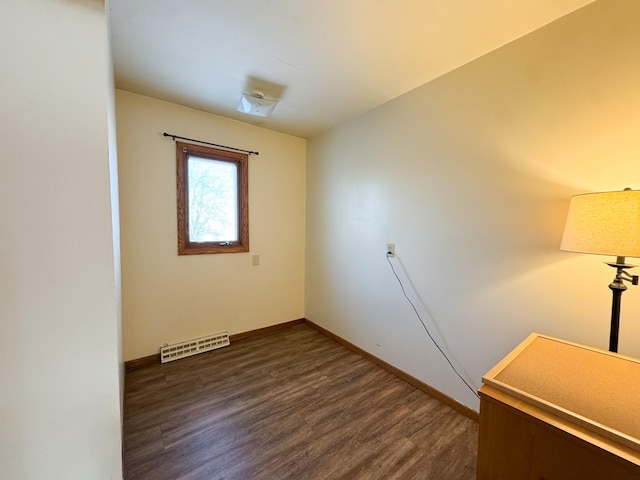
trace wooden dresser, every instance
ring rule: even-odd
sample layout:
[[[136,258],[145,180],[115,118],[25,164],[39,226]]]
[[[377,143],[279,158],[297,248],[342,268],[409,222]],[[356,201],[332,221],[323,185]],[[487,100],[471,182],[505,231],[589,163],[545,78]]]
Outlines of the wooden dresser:
[[[640,360],[533,333],[519,346],[483,377],[483,384],[481,388],[480,425],[477,478],[481,480],[605,480],[640,479]]]

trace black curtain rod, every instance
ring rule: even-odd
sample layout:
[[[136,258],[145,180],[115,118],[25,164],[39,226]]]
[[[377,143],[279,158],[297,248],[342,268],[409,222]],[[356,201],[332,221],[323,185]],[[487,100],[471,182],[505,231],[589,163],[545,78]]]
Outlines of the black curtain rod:
[[[163,136],[167,137],[171,137],[174,141],[177,139],[185,140],[198,143],[214,146],[222,148],[229,150],[242,152],[251,155],[259,155],[259,152],[235,148],[199,140],[189,138],[167,133],[168,132],[163,132]]]

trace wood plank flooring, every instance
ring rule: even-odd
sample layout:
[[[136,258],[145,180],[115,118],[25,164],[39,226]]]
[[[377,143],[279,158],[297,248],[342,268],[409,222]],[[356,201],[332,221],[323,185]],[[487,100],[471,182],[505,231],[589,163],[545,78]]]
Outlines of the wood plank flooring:
[[[478,424],[305,325],[298,325],[277,332],[243,340],[222,349],[162,365],[154,365],[127,372],[125,379],[124,455],[126,480],[368,479],[401,479],[468,480],[475,479]]]

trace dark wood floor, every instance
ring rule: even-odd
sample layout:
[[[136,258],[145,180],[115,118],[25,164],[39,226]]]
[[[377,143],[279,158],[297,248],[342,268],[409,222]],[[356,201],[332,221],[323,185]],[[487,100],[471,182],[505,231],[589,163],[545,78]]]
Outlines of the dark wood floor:
[[[125,476],[126,480],[301,479],[475,479],[478,424],[305,325],[299,325],[273,333],[236,342],[222,349],[166,364],[149,366],[126,373],[124,434]]]

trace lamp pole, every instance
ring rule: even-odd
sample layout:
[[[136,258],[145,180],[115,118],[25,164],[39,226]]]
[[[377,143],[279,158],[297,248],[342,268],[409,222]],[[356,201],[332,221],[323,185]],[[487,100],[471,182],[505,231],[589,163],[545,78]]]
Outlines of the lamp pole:
[[[625,270],[635,266],[625,263],[625,257],[618,256],[615,263],[607,263],[608,265],[617,269],[616,276],[613,281],[609,286],[612,292],[612,300],[611,321],[610,334],[609,351],[614,352],[618,351],[619,328],[621,299],[622,295],[627,288],[623,281],[629,281],[634,285],[638,285],[638,275],[629,275]]]

